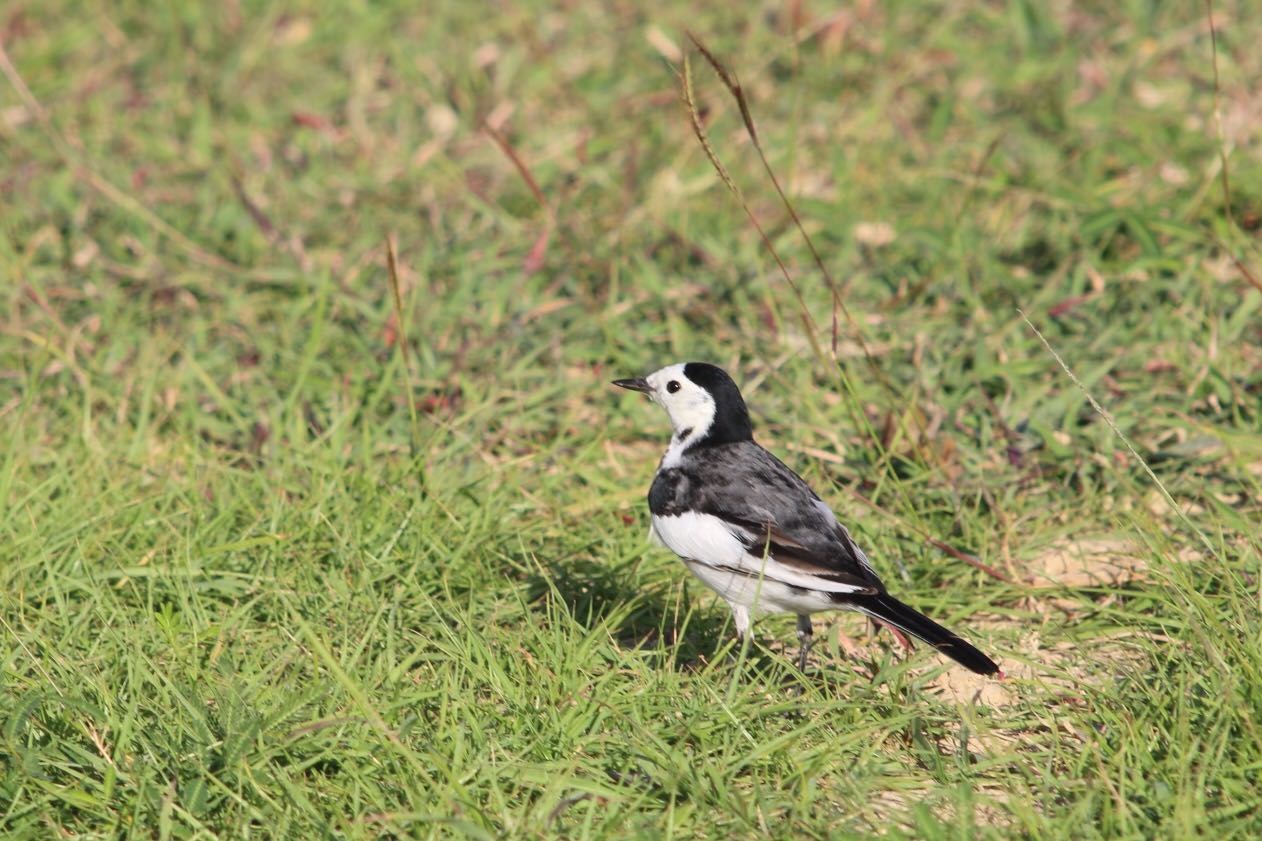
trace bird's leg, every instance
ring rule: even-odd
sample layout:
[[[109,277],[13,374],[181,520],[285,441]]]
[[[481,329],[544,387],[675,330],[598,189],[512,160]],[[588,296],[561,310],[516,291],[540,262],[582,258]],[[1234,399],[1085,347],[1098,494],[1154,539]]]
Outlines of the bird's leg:
[[[752,623],[750,612],[748,608],[738,605],[732,604],[733,621],[741,644],[739,656],[735,654],[728,655],[734,664],[742,660],[752,639],[751,627]]]
[[[813,631],[811,621],[809,615],[804,614],[797,616],[797,633],[800,643],[800,648],[798,660],[799,670],[805,672],[809,652],[813,639]]]

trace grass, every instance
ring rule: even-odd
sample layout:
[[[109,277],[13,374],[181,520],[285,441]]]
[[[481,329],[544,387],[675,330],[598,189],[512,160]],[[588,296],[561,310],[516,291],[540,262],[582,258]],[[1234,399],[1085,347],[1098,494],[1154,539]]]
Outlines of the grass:
[[[1245,3],[1218,3],[1218,120],[1205,9],[1198,4],[912,3],[641,10],[634,4],[443,4],[17,2],[0,15],[0,40],[12,68],[0,90],[0,674],[0,826],[7,837],[1038,837],[1256,837],[1262,830],[1262,626],[1258,606],[1262,478],[1261,268],[1262,138],[1256,103],[1259,25]],[[906,657],[852,616],[826,617],[808,674],[795,671],[791,618],[761,620],[758,646],[734,666],[728,611],[648,541],[644,493],[665,438],[665,418],[606,382],[694,357],[725,364],[747,388],[760,439],[802,472],[848,521],[895,591],[995,653],[1011,676],[1003,685],[975,680],[923,650]],[[694,54],[695,94],[714,148],[793,274],[818,333],[691,133],[673,74],[691,28],[741,75],[766,153],[854,314],[830,360],[830,294],[750,147],[731,99]],[[1017,312],[1025,312],[1183,509],[1181,516]],[[386,263],[386,238],[398,244],[399,321]],[[1229,216],[1220,178],[1220,150],[1229,163]]]

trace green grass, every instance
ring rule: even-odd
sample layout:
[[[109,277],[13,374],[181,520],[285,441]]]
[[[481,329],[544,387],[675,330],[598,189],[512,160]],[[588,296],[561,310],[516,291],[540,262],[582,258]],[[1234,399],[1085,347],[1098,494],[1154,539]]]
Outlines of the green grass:
[[[1262,293],[1231,260],[1262,273],[1262,125],[1255,102],[1262,25],[1245,2],[1218,3],[1221,128],[1230,162],[1230,217],[1224,209],[1210,42],[1202,4],[848,3],[829,26],[824,3],[807,4],[806,38],[790,36],[791,3],[742,12],[628,4],[466,3],[119,3],[16,0],[0,13],[0,42],[38,107],[7,77],[0,87],[0,833],[8,837],[351,837],[1256,837],[1262,833],[1262,623],[1258,613],[1262,487]],[[761,620],[758,645],[735,665],[727,610],[646,537],[645,492],[666,434],[665,417],[607,382],[697,357],[726,365],[746,387],[760,439],[802,472],[852,526],[894,591],[995,653],[1011,676],[1002,686],[973,681],[921,648],[908,658],[853,616],[826,617],[809,673],[794,669],[792,618]],[[800,284],[824,354],[814,353],[796,299],[691,134],[668,58],[692,28],[741,74],[768,154],[855,315],[830,361],[828,291],[754,157],[731,102],[702,63],[692,66],[712,142]],[[1025,311],[1188,513],[1181,518],[1017,311]],[[408,358],[401,353],[383,242],[397,242]],[[549,210],[480,126],[489,120],[537,181]],[[934,547],[930,538],[977,556],[1001,581]]]

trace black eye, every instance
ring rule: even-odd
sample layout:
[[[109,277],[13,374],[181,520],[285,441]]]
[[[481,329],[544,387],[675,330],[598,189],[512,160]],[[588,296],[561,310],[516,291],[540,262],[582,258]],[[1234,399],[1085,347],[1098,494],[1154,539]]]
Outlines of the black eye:
[[[666,389],[670,393],[674,393],[679,391],[681,387],[680,382],[673,380],[668,382]]]

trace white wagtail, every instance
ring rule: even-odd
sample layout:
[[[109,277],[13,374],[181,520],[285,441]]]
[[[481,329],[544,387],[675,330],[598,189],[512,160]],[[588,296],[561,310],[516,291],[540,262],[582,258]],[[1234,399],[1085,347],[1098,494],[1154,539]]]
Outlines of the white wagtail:
[[[647,495],[652,519],[651,538],[675,552],[694,574],[729,603],[739,636],[749,638],[752,617],[768,613],[796,613],[800,643],[799,667],[804,670],[812,637],[810,614],[825,610],[850,609],[920,639],[977,674],[998,674],[998,666],[974,646],[888,594],[864,553],[829,508],[797,474],[753,440],[751,419],[739,389],[727,373],[712,364],[694,362],[670,365],[642,378],[615,380],[616,386],[644,393],[668,412],[674,433]]]

